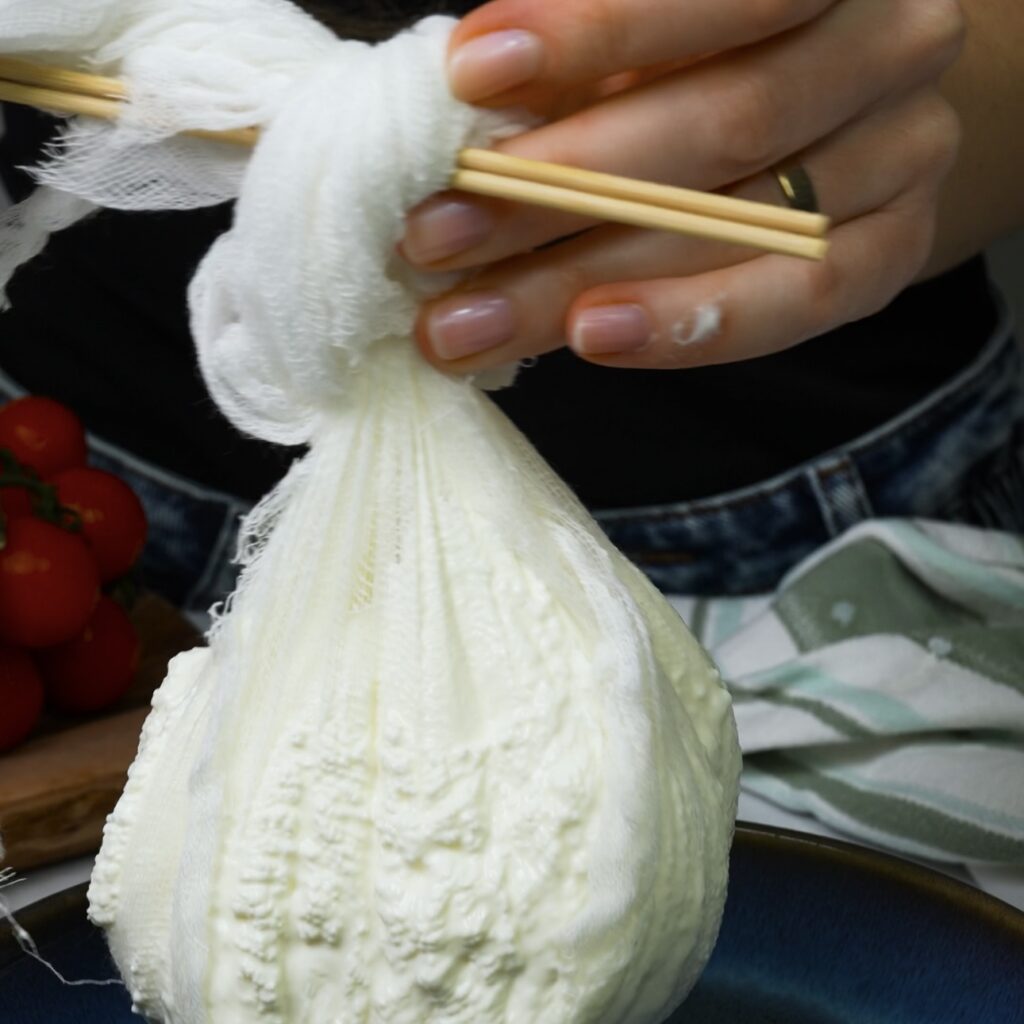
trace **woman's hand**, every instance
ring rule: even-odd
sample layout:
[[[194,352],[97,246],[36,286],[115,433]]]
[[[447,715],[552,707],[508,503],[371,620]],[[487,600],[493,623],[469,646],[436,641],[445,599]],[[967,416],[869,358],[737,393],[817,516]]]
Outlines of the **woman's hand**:
[[[524,105],[557,119],[497,147],[516,155],[778,203],[782,195],[771,169],[782,162],[801,162],[814,182],[822,211],[834,218],[830,254],[823,264],[757,253],[707,241],[592,222],[546,210],[450,192],[432,198],[411,213],[402,251],[415,266],[440,270],[483,268],[459,288],[424,307],[416,332],[427,358],[451,371],[470,372],[523,359],[568,344],[583,358],[609,366],[656,368],[727,362],[776,351],[882,308],[919,273],[932,248],[938,192],[958,149],[959,120],[938,91],[938,81],[961,49],[964,25],[958,0],[552,0],[495,0],[465,18],[453,37],[449,66],[453,89],[464,100],[493,106]]]

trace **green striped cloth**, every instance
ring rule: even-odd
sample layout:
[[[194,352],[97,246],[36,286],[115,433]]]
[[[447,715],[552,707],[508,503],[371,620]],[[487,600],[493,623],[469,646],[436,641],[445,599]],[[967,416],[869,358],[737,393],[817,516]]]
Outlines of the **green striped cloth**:
[[[700,600],[672,597],[673,603],[713,655],[732,691],[744,760],[744,788],[791,810],[812,814],[841,832],[906,854],[940,861],[1024,863],[1024,539],[1009,534],[917,520],[873,520],[857,526],[794,569],[771,596]]]

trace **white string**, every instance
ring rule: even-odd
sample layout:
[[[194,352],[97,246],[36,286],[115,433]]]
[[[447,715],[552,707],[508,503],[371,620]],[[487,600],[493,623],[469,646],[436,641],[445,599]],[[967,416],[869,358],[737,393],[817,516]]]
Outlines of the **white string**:
[[[31,935],[16,919],[12,910],[4,897],[0,894],[0,918],[8,923],[16,942],[25,954],[39,963],[55,976],[65,986],[95,986],[102,987],[114,985],[124,987],[124,983],[118,978],[102,980],[88,979],[68,979],[51,963],[40,954],[37,946]],[[24,882],[24,878],[18,876],[12,867],[0,869],[0,891]],[[3,848],[0,844],[0,857],[3,857]]]
[[[4,868],[0,870],[0,890],[11,887],[24,881],[24,879],[16,876],[16,873],[13,868]]]

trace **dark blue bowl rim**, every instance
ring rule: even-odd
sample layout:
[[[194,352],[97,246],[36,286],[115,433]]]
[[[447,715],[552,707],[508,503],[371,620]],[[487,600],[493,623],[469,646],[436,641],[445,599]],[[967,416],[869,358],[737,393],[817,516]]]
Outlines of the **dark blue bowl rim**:
[[[1020,944],[1024,953],[1024,913],[1008,903],[965,882],[922,864],[896,855],[831,837],[760,824],[737,822],[735,841],[747,851],[769,850],[824,863],[868,879],[890,880],[932,901],[952,906],[959,914],[996,929]]]
[[[734,842],[746,852],[771,851],[793,857],[818,861],[868,879],[888,880],[913,890],[926,899],[951,906],[957,913],[995,930],[1020,947],[1024,956],[1024,913],[995,897],[947,875],[903,858],[833,838],[765,825],[737,822]],[[19,911],[17,917],[20,925],[41,942],[71,916],[85,916],[87,884],[83,883],[45,898]],[[9,966],[24,954],[14,937],[10,923],[0,921],[0,971]]]

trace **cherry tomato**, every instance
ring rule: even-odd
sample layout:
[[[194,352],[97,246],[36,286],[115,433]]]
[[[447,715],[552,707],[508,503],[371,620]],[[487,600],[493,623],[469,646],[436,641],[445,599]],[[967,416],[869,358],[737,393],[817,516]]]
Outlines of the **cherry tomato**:
[[[125,574],[137,560],[145,543],[147,528],[146,518],[141,502],[129,486],[113,474],[89,467],[81,467],[64,471],[53,478],[61,504],[73,509],[80,515],[85,538],[94,552],[103,583]]]
[[[48,702],[55,711],[64,714],[83,714],[98,711],[116,702],[128,690],[137,669],[140,651],[139,639],[135,629],[125,612],[110,598],[102,595],[94,613],[80,634],[64,644],[38,652],[37,660],[45,682]]]
[[[6,544],[0,552],[0,641],[23,647],[45,647],[64,642],[79,633],[92,613],[99,596],[99,575],[95,559],[83,540],[68,531],[33,518],[20,518],[8,522]]]
[[[11,749],[28,736],[38,720],[42,711],[44,699],[43,683],[31,658],[26,652],[12,648],[0,647],[0,752]]]
[[[32,515],[31,497],[29,491],[23,487],[12,486],[0,488],[0,507],[7,519],[12,519]]]
[[[54,400],[38,396],[29,396],[13,400],[0,408],[0,448],[9,449],[19,462],[32,468],[43,477],[49,477],[65,469],[84,464],[86,460],[86,442],[83,428],[77,416],[70,410]]]

